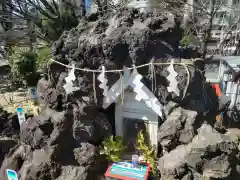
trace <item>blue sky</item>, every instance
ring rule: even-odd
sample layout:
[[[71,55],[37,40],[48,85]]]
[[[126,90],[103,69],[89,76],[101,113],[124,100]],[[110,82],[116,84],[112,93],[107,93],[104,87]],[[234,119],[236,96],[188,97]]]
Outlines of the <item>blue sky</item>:
[[[85,0],[85,5],[86,9],[90,9],[91,5],[91,1],[93,0]]]

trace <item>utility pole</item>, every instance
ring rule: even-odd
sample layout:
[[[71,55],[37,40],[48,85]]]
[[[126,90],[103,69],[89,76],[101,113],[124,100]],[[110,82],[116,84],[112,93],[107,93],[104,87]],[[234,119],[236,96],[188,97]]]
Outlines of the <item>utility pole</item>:
[[[29,37],[29,45],[30,51],[33,51],[33,44],[35,40],[34,25],[33,20],[31,18],[27,18],[28,35]],[[27,9],[28,7],[27,8],[26,6],[26,10],[31,12],[31,16],[35,17],[33,16],[37,15],[35,9],[36,8]]]
[[[79,6],[78,3],[75,8],[77,8],[77,11],[79,7],[79,14],[80,18],[84,17],[86,14],[86,7],[85,0],[80,0]]]
[[[204,30],[204,34],[203,41],[201,49],[202,53],[202,56],[205,62],[206,59],[207,52],[207,48],[210,38],[211,38],[211,34],[213,25],[213,20],[216,13],[215,14],[215,10],[216,0],[210,0],[210,6],[209,10],[210,8],[209,14],[210,18],[209,16],[209,21],[208,21],[206,29]]]
[[[221,20],[221,31],[219,45],[218,43],[217,47],[219,50],[222,56],[224,53],[223,43],[224,39],[224,23],[225,13]]]
[[[11,10],[8,9],[6,4],[10,4],[11,2],[11,0],[1,0],[0,7],[1,5],[0,10],[1,15],[2,13],[3,20],[4,21],[0,22],[0,34],[2,34],[1,40],[3,41],[2,44],[3,47],[4,45],[4,50],[7,51],[8,45],[6,34],[7,31],[11,29],[12,29],[12,14]],[[6,21],[5,19],[6,17]]]
[[[28,19],[27,21],[28,31],[29,41],[29,45],[30,51],[33,51],[33,25],[31,19]]]

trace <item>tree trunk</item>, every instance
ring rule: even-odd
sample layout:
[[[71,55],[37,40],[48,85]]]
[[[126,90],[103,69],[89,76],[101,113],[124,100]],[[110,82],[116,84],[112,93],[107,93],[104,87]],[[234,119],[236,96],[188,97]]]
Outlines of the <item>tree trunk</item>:
[[[236,45],[236,50],[235,50],[233,55],[236,56],[238,56],[240,51],[240,42],[239,39]]]
[[[202,57],[203,59],[201,67],[200,65],[200,70],[201,70],[203,75],[205,74],[204,72],[205,62],[207,58],[206,55],[207,57],[207,50],[209,41],[211,38],[211,34],[213,25],[213,21],[215,14],[215,8],[216,0],[211,0],[210,5],[210,18],[208,22],[207,27],[204,31],[203,42],[201,47]]]
[[[3,32],[1,32],[0,31],[1,35],[3,33],[3,44],[2,44],[4,47],[5,52],[7,52],[9,47],[9,42],[7,40],[6,36],[4,35],[7,31],[12,29],[12,12],[7,6],[7,4],[9,4],[13,2],[10,0],[4,0],[2,1],[1,1],[0,5],[2,9],[3,14],[6,14],[7,16],[7,22],[0,22],[2,27]]]
[[[79,16],[80,14],[80,17],[84,17],[86,15],[86,11],[85,0],[80,0],[80,5],[79,6],[80,12]],[[78,7],[77,6],[77,8],[78,8]]]
[[[215,14],[215,4],[216,0],[212,0],[210,6],[210,17],[207,27],[204,31],[205,31],[204,34],[203,42],[201,50],[202,52],[202,57],[204,60],[205,62],[207,53],[207,48],[210,38],[211,40],[211,35],[213,23],[213,21]]]

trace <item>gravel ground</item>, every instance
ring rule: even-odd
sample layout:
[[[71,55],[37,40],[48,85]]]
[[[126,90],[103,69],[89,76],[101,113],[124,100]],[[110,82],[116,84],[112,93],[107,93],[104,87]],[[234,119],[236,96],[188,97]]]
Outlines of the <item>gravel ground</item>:
[[[32,100],[31,102],[30,97],[26,90],[25,90],[21,92],[14,91],[16,92],[10,92],[0,93],[0,106],[1,106],[6,110],[10,112],[15,112],[16,106],[20,104],[27,110],[31,108]]]

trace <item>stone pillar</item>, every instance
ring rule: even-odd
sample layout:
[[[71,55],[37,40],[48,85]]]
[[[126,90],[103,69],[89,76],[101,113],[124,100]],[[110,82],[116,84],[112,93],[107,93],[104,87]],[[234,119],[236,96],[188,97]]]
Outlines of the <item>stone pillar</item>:
[[[183,22],[184,26],[186,26],[191,17],[194,13],[194,7],[193,9],[194,5],[194,0],[188,0],[184,7],[184,13]]]

